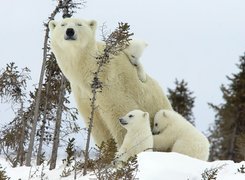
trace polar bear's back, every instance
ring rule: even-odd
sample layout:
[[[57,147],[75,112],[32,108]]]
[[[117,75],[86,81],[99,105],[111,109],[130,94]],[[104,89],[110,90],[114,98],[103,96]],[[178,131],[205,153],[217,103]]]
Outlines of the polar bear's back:
[[[109,94],[110,94],[109,98],[112,102],[116,100],[115,104],[121,104],[123,112],[120,116],[134,109],[140,109],[143,111],[149,112],[151,121],[153,120],[155,113],[164,107],[166,109],[172,109],[171,105],[165,94],[164,94],[160,85],[154,79],[147,75],[147,81],[143,83],[139,79],[137,73],[137,67],[133,66],[128,58],[125,53],[121,52],[117,56],[113,56],[108,65],[104,67],[106,69],[102,73],[104,77],[102,77],[103,81],[105,85],[103,91],[107,89]],[[103,48],[103,44],[100,44],[100,50],[102,46]],[[136,102],[132,104],[131,100]],[[129,107],[132,105],[134,107]]]
[[[171,151],[180,153],[188,155],[192,157],[197,158],[203,160],[207,160],[209,155],[209,142],[205,136],[182,116],[176,112],[172,111],[165,110],[166,115],[168,118],[167,120],[169,124],[171,124],[172,133],[176,133],[176,139]]]

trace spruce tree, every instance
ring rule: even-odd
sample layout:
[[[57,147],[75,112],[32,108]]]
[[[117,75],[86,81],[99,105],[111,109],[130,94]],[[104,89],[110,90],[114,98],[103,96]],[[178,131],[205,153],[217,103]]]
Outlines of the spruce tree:
[[[244,147],[245,141],[245,56],[240,57],[240,62],[237,66],[240,71],[236,74],[232,74],[231,77],[227,76],[228,81],[231,82],[227,86],[223,85],[221,86],[221,90],[223,94],[223,98],[224,102],[218,106],[211,104],[209,105],[215,110],[216,114],[216,120],[213,126],[213,131],[210,136],[214,143],[211,144],[211,149],[219,149],[219,153],[213,154],[213,159],[225,159],[234,160],[235,162],[239,162],[245,160],[245,145]]]
[[[15,118],[9,123],[3,127],[0,133],[0,140],[1,148],[4,152],[8,159],[12,164],[15,168],[18,164],[23,165],[25,153],[24,146],[28,138],[28,121],[30,124],[29,112],[30,108],[25,108],[24,103],[26,100],[26,94],[27,80],[30,79],[30,74],[29,76],[30,70],[26,68],[19,70],[18,66],[16,66],[14,62],[12,62],[8,64],[7,63],[6,68],[0,70],[0,100],[6,102],[10,102],[17,110]],[[13,153],[16,158],[9,154],[8,150],[11,150],[17,153]],[[5,147],[7,150],[5,153]]]
[[[187,121],[188,121],[193,125],[195,125],[195,120],[193,115],[192,108],[194,107],[194,103],[195,97],[193,97],[193,92],[191,92],[188,88],[188,83],[183,80],[182,80],[179,82],[176,78],[175,83],[176,87],[173,89],[168,88],[168,97],[172,106],[175,111],[179,113],[184,117],[185,117]]]

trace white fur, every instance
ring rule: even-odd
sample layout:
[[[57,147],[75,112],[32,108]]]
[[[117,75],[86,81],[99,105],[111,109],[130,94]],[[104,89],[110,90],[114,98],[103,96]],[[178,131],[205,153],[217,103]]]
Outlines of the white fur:
[[[159,134],[153,136],[154,140],[154,149],[158,151],[170,151],[188,155],[188,156],[203,160],[208,160],[209,154],[209,142],[205,136],[200,132],[190,123],[185,119],[181,115],[174,111],[165,110],[161,110],[156,113],[154,120],[153,134]]]
[[[144,84],[139,80],[136,69],[130,62],[126,54],[122,52],[110,57],[110,63],[104,66],[103,69],[99,75],[100,80],[103,82],[103,88],[102,92],[97,94],[96,101],[96,110],[94,115],[94,119],[92,131],[92,135],[96,144],[100,145],[104,141],[114,138],[119,147],[122,144],[126,131],[119,123],[117,119],[133,109],[141,109],[149,113],[152,121],[156,112],[163,108],[166,109],[172,109],[168,99],[157,82],[147,75],[147,80]],[[72,91],[75,97],[78,109],[88,127],[91,110],[90,100],[92,96],[91,87],[91,83],[93,79],[93,74],[97,69],[98,66],[96,57],[103,52],[105,47],[103,43],[97,42],[95,38],[96,26],[96,21],[92,20],[84,20],[72,18],[66,18],[59,22],[55,21],[50,21],[49,26],[51,33],[51,49],[54,53],[59,66],[66,77],[70,81]],[[74,36],[73,40],[66,40],[66,33],[68,28],[72,28],[74,31]]]
[[[131,63],[135,66],[136,66],[139,79],[143,82],[147,81],[146,80],[146,74],[140,61],[140,57],[142,56],[144,50],[148,45],[147,43],[141,40],[131,40],[129,45],[126,49],[122,50],[125,52],[129,59]]]
[[[149,114],[140,110],[134,110],[130,112],[125,116],[119,119],[120,124],[127,130],[127,132],[124,138],[123,143],[120,148],[117,154],[116,155],[116,161],[115,159],[116,164],[120,163],[121,161],[125,162],[131,157],[138,154],[139,153],[145,151],[152,151],[153,147],[153,138],[150,126]]]

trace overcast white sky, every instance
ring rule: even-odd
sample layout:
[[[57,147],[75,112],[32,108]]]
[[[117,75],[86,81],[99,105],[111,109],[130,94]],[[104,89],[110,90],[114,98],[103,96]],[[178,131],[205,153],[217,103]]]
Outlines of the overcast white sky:
[[[214,112],[208,107],[207,103],[211,102],[219,105],[222,101],[222,95],[219,88],[222,83],[227,85],[226,75],[230,75],[237,72],[236,63],[238,63],[239,56],[245,52],[245,0],[153,0],[149,1],[137,0],[88,0],[84,9],[79,10],[75,16],[80,18],[97,20],[99,26],[106,22],[108,29],[114,30],[118,22],[128,22],[131,26],[131,31],[135,33],[135,38],[144,39],[149,45],[143,54],[142,61],[146,72],[158,81],[166,93],[168,88],[173,88],[175,79],[183,79],[189,83],[189,89],[194,92],[194,96],[196,96],[194,114],[198,128],[204,131],[214,119]],[[44,30],[43,24],[56,4],[56,1],[50,0],[35,1],[31,0],[19,1],[21,0],[1,0],[0,13],[2,20],[0,28],[0,68],[4,67],[7,62],[15,61],[19,67],[29,67],[32,71],[32,81],[29,88],[33,89],[32,84],[38,82],[39,73],[42,60],[42,51]],[[5,105],[0,105],[0,125],[4,120],[9,118],[10,107]],[[98,29],[97,34],[99,40],[101,32]]]

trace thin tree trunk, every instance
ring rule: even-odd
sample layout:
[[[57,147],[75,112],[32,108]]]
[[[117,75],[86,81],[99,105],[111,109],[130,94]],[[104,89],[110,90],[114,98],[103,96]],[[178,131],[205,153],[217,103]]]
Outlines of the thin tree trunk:
[[[21,104],[20,113],[22,126],[21,131],[19,143],[17,154],[16,160],[14,164],[14,167],[16,167],[18,162],[20,163],[20,166],[23,166],[24,158],[25,154],[24,149],[24,144],[25,134],[26,122],[24,116],[23,106],[23,102],[21,100]]]
[[[32,128],[30,136],[30,140],[27,155],[26,162],[26,166],[31,166],[31,160],[33,149],[35,137],[36,132],[37,122],[39,114],[39,108],[41,96],[42,86],[44,76],[45,72],[46,59],[47,55],[47,49],[48,37],[49,29],[47,26],[46,30],[44,42],[43,59],[43,61],[40,76],[39,81],[38,90],[35,102],[36,102],[34,112],[34,116],[33,121]]]
[[[43,122],[41,127],[41,131],[39,143],[37,155],[37,164],[38,166],[41,165],[42,155],[42,149],[44,136],[46,121],[46,117],[45,118],[45,120],[43,117]],[[46,116],[46,115],[43,115],[45,116]]]
[[[50,74],[49,77],[48,82],[46,86],[46,91],[45,89],[46,93],[45,102],[43,116],[43,120],[41,128],[41,131],[39,143],[37,155],[37,165],[41,165],[41,163],[42,149],[43,143],[45,130],[46,120],[47,112],[48,98],[50,83]]]
[[[235,125],[235,126],[231,135],[231,139],[230,144],[228,151],[228,155],[227,159],[230,160],[234,160],[235,150],[235,144],[237,133],[237,131],[238,127],[236,122]]]
[[[61,124],[62,112],[64,100],[65,86],[65,81],[66,81],[64,76],[62,73],[61,84],[59,96],[59,100],[57,110],[56,122],[55,127],[54,136],[52,152],[50,162],[50,170],[54,169],[56,166],[57,155],[58,151],[59,143],[60,130]]]
[[[87,137],[85,151],[84,160],[84,164],[83,175],[84,177],[87,173],[87,169],[89,157],[89,151],[91,135],[93,124],[94,119],[94,115],[96,108],[95,104],[96,100],[97,90],[95,86],[92,88],[92,92],[91,107],[91,112],[89,120],[89,124]],[[96,79],[97,81],[98,79],[98,75],[100,72],[103,65],[104,64],[100,63],[95,74],[93,82],[94,84]]]
[[[45,131],[46,119],[43,118],[43,122],[41,128],[41,132],[39,142],[37,154],[37,166],[41,165],[42,163],[41,164],[42,156],[43,142],[44,133]]]
[[[40,75],[38,89],[36,100],[36,103],[34,112],[34,116],[33,121],[32,128],[31,132],[29,145],[26,160],[26,166],[31,166],[31,159],[33,150],[34,142],[36,131],[37,121],[39,113],[39,107],[41,95],[41,91],[43,79],[44,77],[46,60],[47,56],[48,47],[48,43],[49,35],[48,37],[49,31],[48,24],[50,20],[53,20],[56,15],[59,11],[61,7],[62,3],[62,1],[59,1],[58,4],[54,10],[50,15],[48,23],[46,25],[45,36],[44,40],[43,57],[43,61]]]

